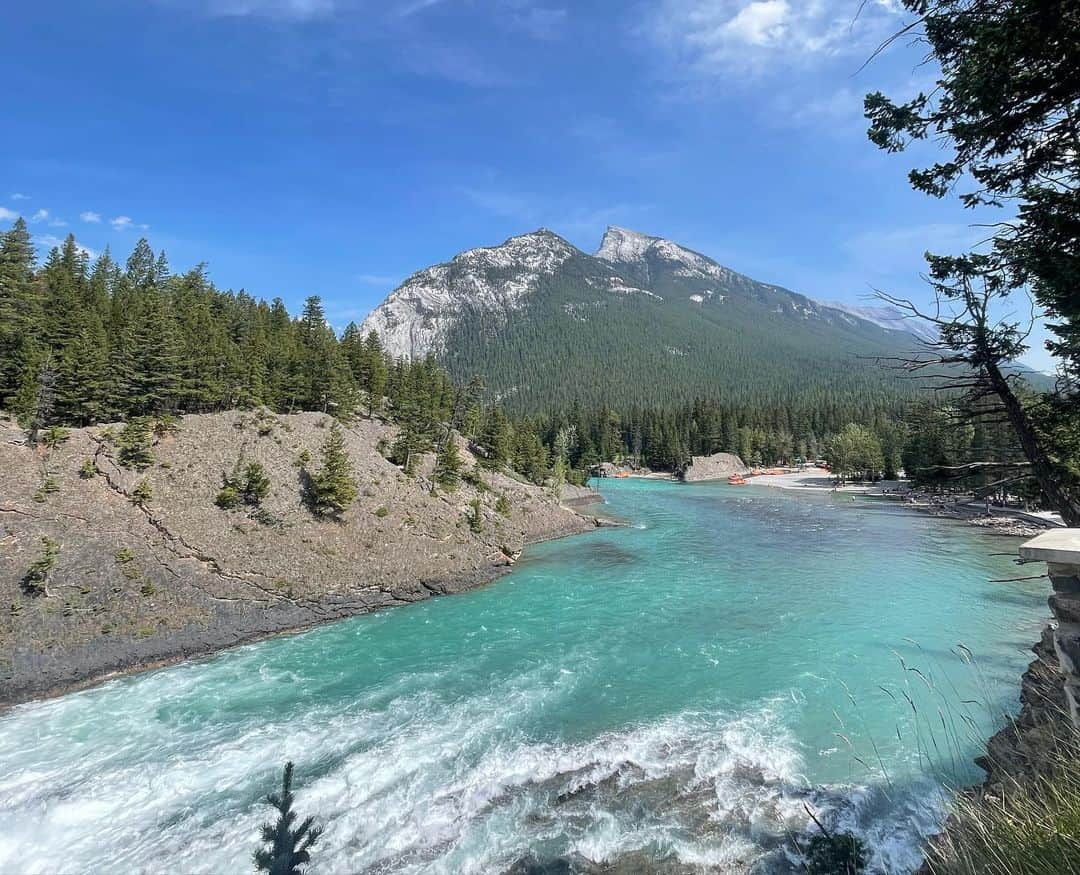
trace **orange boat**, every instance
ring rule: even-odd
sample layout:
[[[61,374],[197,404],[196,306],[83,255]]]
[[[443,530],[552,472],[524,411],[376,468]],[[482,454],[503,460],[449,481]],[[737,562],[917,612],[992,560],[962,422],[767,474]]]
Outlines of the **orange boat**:
[[[729,477],[728,480],[729,485],[747,485],[747,481],[742,475],[734,474]]]

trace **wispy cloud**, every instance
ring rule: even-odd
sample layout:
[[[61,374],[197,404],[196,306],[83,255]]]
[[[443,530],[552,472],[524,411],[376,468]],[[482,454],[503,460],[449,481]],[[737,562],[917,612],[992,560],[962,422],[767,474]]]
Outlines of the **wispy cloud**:
[[[80,220],[87,223],[92,223],[96,224],[101,223],[102,219],[101,215],[99,213],[91,211],[84,211],[79,215]]]
[[[587,248],[599,240],[600,235],[609,224],[635,225],[651,209],[645,204],[621,203],[604,206],[582,206],[578,197],[564,198],[487,188],[465,187],[459,190],[463,196],[477,207],[494,215],[514,221],[522,232],[542,226],[550,228],[559,234],[586,239],[583,244]]]
[[[397,16],[403,18],[412,16],[422,12],[430,8],[443,4],[446,0],[407,0],[409,1],[398,5],[395,11]]]
[[[42,208],[32,214],[29,221],[33,223],[39,223],[49,219],[49,210]]]
[[[4,207],[0,206],[0,221],[13,221],[18,217],[18,213]]]
[[[18,192],[11,194],[11,200],[16,201],[28,200],[29,196],[23,193]]]
[[[377,286],[391,286],[399,283],[400,277],[388,275],[365,274],[361,274],[356,277],[356,281],[364,285]]]
[[[505,22],[511,29],[520,31],[535,39],[542,40],[554,39],[564,31],[568,17],[568,9],[561,7],[551,7],[535,5],[529,0],[503,0],[505,7]]]
[[[843,242],[842,247],[861,272],[878,276],[899,275],[917,276],[920,271],[925,270],[924,253],[928,250],[938,253],[956,253],[976,248],[991,235],[991,228],[971,224],[953,223],[930,223],[903,227],[868,229],[858,232]]]
[[[509,74],[493,65],[468,46],[459,44],[440,44],[425,39],[402,52],[402,63],[413,72],[422,75],[431,76],[468,86],[487,87],[509,84],[513,79]]]
[[[202,9],[207,14],[220,17],[258,17],[289,20],[304,20],[328,15],[334,12],[337,7],[335,0],[202,0]],[[159,0],[168,5],[179,5],[178,0]]]
[[[115,230],[126,230],[132,227],[133,221],[130,216],[120,215],[109,220],[110,223]]]
[[[371,307],[365,306],[358,306],[354,300],[326,299],[324,303],[327,319],[331,326],[340,334],[347,326],[350,321],[359,325],[370,312]],[[371,306],[377,305],[379,300],[375,300]]]
[[[49,234],[45,234],[36,238],[37,245],[39,249],[47,250],[63,246],[64,240],[55,235]],[[97,251],[90,248],[76,241],[76,248],[90,259],[96,258],[98,254]]]
[[[847,0],[678,0],[662,0],[647,17],[644,29],[671,54],[683,72],[709,76],[750,77],[779,72],[832,57],[864,50],[899,23],[899,4],[894,0],[870,0],[862,8]]]

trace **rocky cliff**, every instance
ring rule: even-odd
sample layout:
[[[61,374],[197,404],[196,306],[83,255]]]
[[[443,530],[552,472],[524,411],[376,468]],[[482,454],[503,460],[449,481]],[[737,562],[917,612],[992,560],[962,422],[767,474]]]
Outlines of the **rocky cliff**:
[[[694,482],[714,480],[725,480],[735,474],[747,474],[750,470],[738,455],[726,453],[717,453],[710,456],[693,457],[691,465],[686,471],[683,479],[687,482]]]
[[[432,494],[425,478],[407,476],[377,452],[379,442],[393,440],[394,428],[378,421],[362,421],[346,428],[346,444],[361,492],[341,522],[317,519],[303,502],[306,469],[315,470],[331,418],[320,414],[274,415],[266,412],[189,416],[180,420],[178,429],[155,438],[152,466],[138,472],[119,464],[114,426],[75,430],[56,448],[29,447],[13,422],[0,419],[0,593],[4,607],[0,624],[0,702],[13,702],[124,670],[204,653],[264,635],[464,589],[487,582],[504,571],[524,544],[589,530],[595,523],[558,503],[548,491],[500,473],[481,471],[453,493]],[[214,504],[225,472],[232,472],[239,460],[261,462],[272,486],[257,512],[222,510]],[[45,583],[48,595],[30,593],[26,574],[46,549],[44,537],[57,546]],[[132,495],[144,478],[153,494],[140,506]],[[479,499],[479,525],[470,524],[472,500]],[[466,470],[475,462],[463,446]]]

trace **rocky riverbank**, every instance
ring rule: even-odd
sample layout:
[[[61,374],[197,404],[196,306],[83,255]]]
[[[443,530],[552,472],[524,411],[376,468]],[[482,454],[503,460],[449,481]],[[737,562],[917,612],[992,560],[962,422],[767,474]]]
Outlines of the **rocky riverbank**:
[[[431,469],[431,459],[421,461],[418,476],[407,476],[378,451],[394,438],[394,427],[378,421],[359,421],[345,430],[346,445],[361,492],[341,522],[316,518],[304,503],[307,471],[316,469],[331,417],[317,414],[231,413],[182,417],[176,429],[155,436],[152,464],[139,472],[120,464],[115,426],[74,430],[54,448],[27,446],[22,431],[10,420],[0,420],[0,599],[0,703],[8,704],[90,683],[109,675],[184,659],[277,633],[479,586],[505,573],[524,545],[593,529],[598,522],[587,514],[588,490],[564,489],[563,498],[582,509],[567,508],[541,487],[479,468],[462,443],[466,479],[454,493],[432,492],[423,472]],[[256,512],[222,510],[214,504],[223,479],[240,462],[259,461],[272,481],[270,491]],[[55,545],[44,593],[31,593],[26,574],[51,543]],[[150,492],[141,505],[134,500],[139,489]]]

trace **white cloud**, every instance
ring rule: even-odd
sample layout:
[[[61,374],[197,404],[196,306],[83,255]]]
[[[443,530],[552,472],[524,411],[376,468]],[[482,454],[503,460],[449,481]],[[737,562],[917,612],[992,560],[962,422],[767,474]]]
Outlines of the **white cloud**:
[[[132,226],[133,220],[129,216],[121,215],[110,219],[110,223],[115,230],[127,230]]]
[[[889,276],[903,276],[916,277],[927,269],[923,254],[928,250],[937,253],[954,253],[977,248],[991,235],[991,229],[985,226],[955,223],[930,223],[905,227],[866,229],[855,234],[843,242],[842,247],[862,273],[876,277]]]
[[[381,15],[398,20],[406,19],[436,7],[456,5],[460,7],[476,5],[476,0],[377,0],[295,0],[155,0],[160,5],[217,17],[258,18],[299,21],[360,12],[370,24]],[[524,11],[525,19],[532,18],[529,12],[534,0],[490,0],[495,6]],[[543,13],[563,10],[552,10],[537,6],[542,14],[537,18],[545,17]]]
[[[48,223],[50,227],[67,227],[67,222],[60,218],[53,218]]]
[[[14,221],[18,216],[16,212],[1,206],[0,207],[0,221]]]
[[[63,246],[64,240],[54,235],[46,234],[36,238],[38,248],[45,250]],[[90,259],[97,258],[98,252],[81,244],[76,241],[76,248]]]
[[[423,11],[434,6],[442,4],[445,0],[410,0],[397,8],[396,12],[399,17],[408,17]]]
[[[869,0],[862,9],[850,0],[671,0],[662,0],[646,21],[645,31],[670,52],[684,70],[698,75],[753,76],[779,72],[794,66],[806,65],[830,57],[865,52],[885,35],[898,27],[899,7],[895,0]]]
[[[24,200],[28,200],[29,196],[22,193],[16,192],[11,195],[11,200],[18,201]]]
[[[38,210],[31,216],[30,221],[34,223],[45,221],[49,218],[49,211],[43,208]]]
[[[581,240],[584,248],[589,249],[597,243],[605,227],[611,224],[632,225],[651,209],[648,205],[627,203],[598,207],[583,206],[577,197],[570,198],[505,191],[489,188],[482,189],[462,187],[460,193],[479,208],[494,215],[514,221],[519,229],[516,233],[521,233],[545,226],[560,234]]]
[[[80,220],[87,223],[99,223],[103,220],[100,214],[92,211],[85,211],[80,214]]]
[[[356,277],[358,282],[365,285],[380,286],[392,286],[398,283],[399,277],[387,275],[361,274]]]
[[[507,23],[511,29],[521,31],[535,39],[544,40],[554,39],[563,32],[568,18],[567,8],[537,6],[533,5],[527,0],[506,0],[506,4],[509,8]]]
[[[332,0],[205,0],[203,6],[209,15],[224,17],[259,17],[291,20],[303,20],[328,15],[334,12],[337,4]],[[177,0],[163,0],[171,5],[175,5]]]
[[[723,33],[735,40],[758,46],[772,45],[783,40],[788,29],[792,10],[786,0],[758,0],[743,8],[733,17],[722,26]]]

